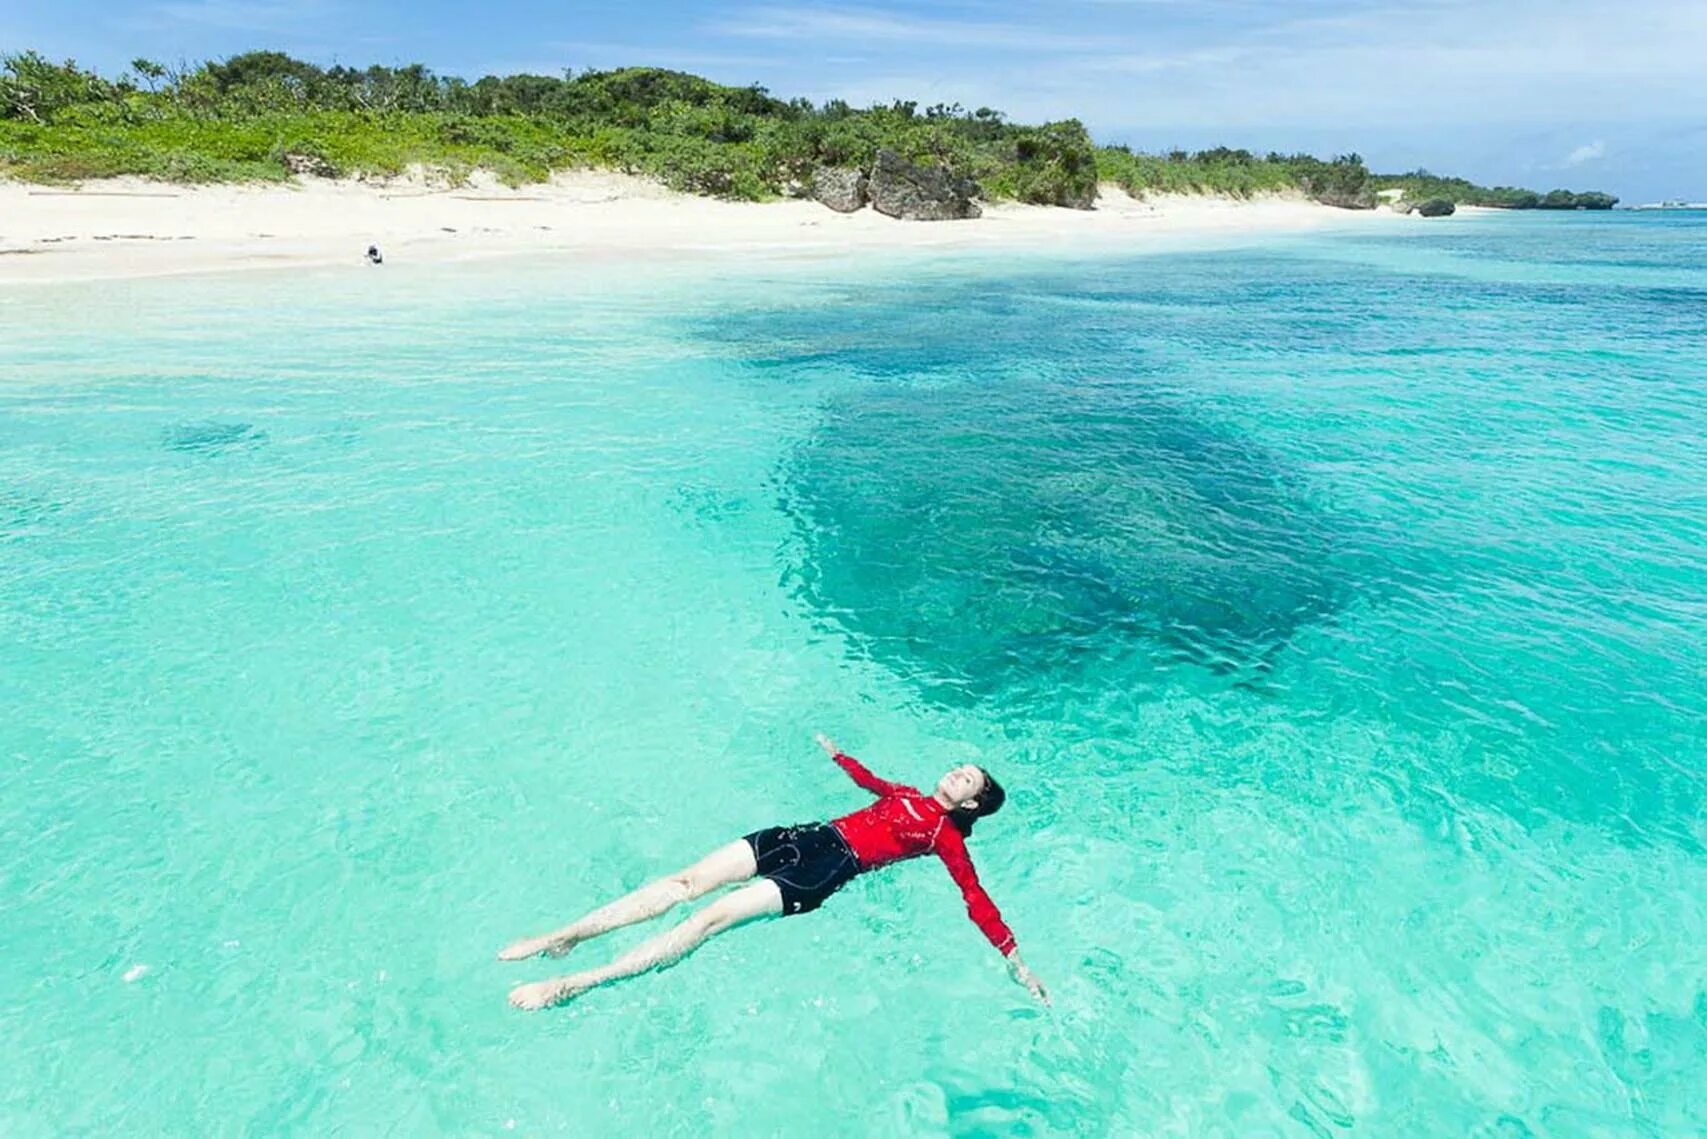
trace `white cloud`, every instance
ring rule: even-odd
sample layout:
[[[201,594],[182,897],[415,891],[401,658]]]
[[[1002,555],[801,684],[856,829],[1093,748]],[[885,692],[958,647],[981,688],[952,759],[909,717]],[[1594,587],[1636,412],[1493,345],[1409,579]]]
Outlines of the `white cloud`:
[[[603,67],[644,66],[692,70],[744,68],[761,75],[773,62],[764,55],[687,49],[683,50],[640,43],[597,41],[561,41],[543,45],[553,51],[559,51],[578,68],[589,66]]]
[[[1081,2],[1051,7],[1047,29],[1027,23],[1032,8],[997,6],[995,21],[916,17],[879,9],[776,5],[752,8],[705,30],[744,40],[787,40],[790,48],[770,85],[820,97],[866,95],[875,74],[907,70],[929,75],[931,92],[971,105],[984,94],[1018,119],[1076,115],[1103,133],[1162,127],[1172,131],[1247,134],[1277,127],[1342,128],[1359,139],[1402,126],[1474,131],[1573,127],[1579,138],[1596,124],[1651,118],[1669,121],[1700,115],[1699,60],[1707,55],[1707,5],[1697,0],[1628,0],[1616,21],[1607,21],[1601,0],[1508,0],[1492,7],[1477,0],[1317,0],[1304,6],[1213,2],[1165,7],[1180,19],[1159,19],[1160,5]],[[829,63],[853,44],[879,60],[867,74]],[[891,89],[886,97],[917,98],[926,93]]]
[[[1575,166],[1604,157],[1606,150],[1604,142],[1598,140],[1591,143],[1576,147],[1565,159],[1565,166]]]
[[[730,37],[784,40],[881,43],[942,47],[980,48],[1038,52],[1089,51],[1119,46],[1120,39],[1107,35],[1068,35],[1027,24],[908,17],[874,9],[769,6],[748,9],[736,16],[714,22],[709,30]]]

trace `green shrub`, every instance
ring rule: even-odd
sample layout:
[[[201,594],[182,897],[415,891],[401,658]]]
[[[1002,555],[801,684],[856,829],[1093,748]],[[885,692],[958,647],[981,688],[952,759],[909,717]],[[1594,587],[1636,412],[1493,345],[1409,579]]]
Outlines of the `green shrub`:
[[[1028,203],[1088,209],[1094,203],[1098,182],[1098,157],[1087,130],[1075,119],[1034,128],[1018,128],[1012,139],[1011,150],[989,172],[980,172],[985,193],[1000,198],[1009,198]]]
[[[127,92],[127,88],[104,81],[93,73],[81,70],[71,60],[55,65],[35,51],[26,51],[21,53],[0,55],[0,117],[39,123],[49,122],[65,109],[84,105],[112,102]]]
[[[1558,189],[1544,196],[1531,191],[1512,187],[1483,187],[1460,178],[1437,176],[1423,169],[1406,174],[1377,176],[1372,180],[1377,189],[1402,188],[1407,198],[1416,201],[1432,198],[1443,198],[1456,204],[1509,209],[1609,209],[1619,200],[1611,195],[1595,192],[1577,193]]]

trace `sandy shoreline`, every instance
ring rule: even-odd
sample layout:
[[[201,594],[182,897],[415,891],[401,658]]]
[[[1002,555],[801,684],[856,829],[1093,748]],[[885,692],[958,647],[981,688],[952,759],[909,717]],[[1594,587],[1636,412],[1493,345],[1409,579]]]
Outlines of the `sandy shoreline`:
[[[1354,213],[1284,196],[1242,201],[1202,197],[1165,197],[1139,201],[1110,186],[1092,212],[1016,205],[987,206],[983,219],[937,223],[898,222],[869,210],[843,216],[813,202],[734,203],[677,194],[643,180],[615,173],[580,172],[556,176],[547,183],[512,190],[483,178],[461,187],[435,186],[420,178],[373,182],[307,180],[286,185],[186,187],[123,178],[64,189],[0,181],[0,283],[45,282],[299,266],[362,265],[361,252],[376,242],[390,264],[524,254],[676,256],[699,253],[831,254],[861,250],[1054,245],[1135,246],[1164,236],[1266,234],[1341,225],[1404,224],[1411,220],[1386,212]]]

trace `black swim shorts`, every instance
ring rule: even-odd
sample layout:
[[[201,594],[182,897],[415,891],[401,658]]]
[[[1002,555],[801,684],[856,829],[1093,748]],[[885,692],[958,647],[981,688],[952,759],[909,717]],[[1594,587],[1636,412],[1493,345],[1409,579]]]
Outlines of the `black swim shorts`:
[[[843,837],[833,826],[825,823],[811,823],[793,826],[767,828],[745,836],[754,853],[759,875],[775,882],[780,890],[785,915],[803,914],[816,909],[832,894],[859,873],[859,864]]]

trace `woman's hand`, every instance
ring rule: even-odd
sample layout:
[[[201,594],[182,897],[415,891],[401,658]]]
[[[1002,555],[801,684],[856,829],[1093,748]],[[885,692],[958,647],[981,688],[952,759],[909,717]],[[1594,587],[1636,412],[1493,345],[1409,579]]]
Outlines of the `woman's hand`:
[[[819,746],[833,759],[841,753],[840,750],[828,737],[821,733],[818,733],[815,738]]]
[[[1032,996],[1046,1006],[1052,1006],[1048,991],[1041,981],[1023,962],[1016,951],[1007,957],[1010,972],[1016,982],[1024,986]]]

